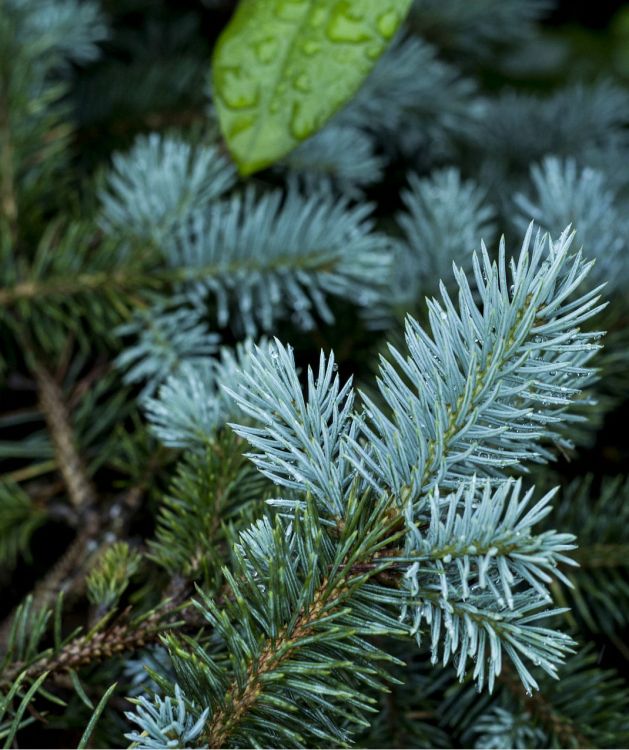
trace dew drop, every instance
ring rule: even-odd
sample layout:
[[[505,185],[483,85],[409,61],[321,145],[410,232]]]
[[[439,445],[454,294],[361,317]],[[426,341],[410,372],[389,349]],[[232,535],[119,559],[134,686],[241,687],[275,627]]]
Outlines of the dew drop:
[[[311,89],[311,82],[308,74],[302,73],[294,79],[294,87],[299,91],[305,93],[309,92]]]
[[[336,5],[332,12],[326,29],[326,33],[330,40],[334,42],[360,43],[372,39],[362,23],[362,15],[357,12],[350,2],[344,0]]]
[[[327,11],[323,8],[316,8],[312,13],[310,19],[310,25],[315,28],[321,26],[325,22],[327,15]]]
[[[303,140],[316,131],[320,124],[320,114],[304,105],[298,102],[294,106],[290,126],[292,135],[299,140]]]
[[[257,85],[249,79],[240,66],[225,66],[217,69],[215,74],[217,91],[223,100],[226,106],[231,109],[246,109],[256,105],[259,97]]]
[[[321,48],[321,43],[312,40],[305,42],[302,48],[303,52],[308,56],[311,56],[317,53]]]
[[[373,44],[366,47],[365,54],[369,60],[374,60],[378,58],[382,54],[383,50],[383,46],[380,44]]]
[[[268,37],[262,40],[261,40],[255,44],[254,48],[257,60],[261,63],[265,64],[271,62],[277,53],[278,43],[276,39],[272,37]]]
[[[249,129],[254,125],[255,119],[251,114],[247,116],[239,116],[232,122],[229,128],[229,137],[233,139],[234,138],[241,133]]]
[[[379,31],[385,39],[391,39],[397,28],[399,20],[398,13],[394,10],[389,10],[380,16],[377,21],[377,27]]]
[[[281,20],[293,22],[301,19],[304,14],[304,12],[308,10],[307,4],[302,0],[278,0],[275,5],[275,15]]]

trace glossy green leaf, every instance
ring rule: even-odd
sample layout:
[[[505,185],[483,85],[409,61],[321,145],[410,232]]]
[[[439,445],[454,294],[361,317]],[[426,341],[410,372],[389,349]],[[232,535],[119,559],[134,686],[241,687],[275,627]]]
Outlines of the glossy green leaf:
[[[231,21],[217,42],[213,62],[213,84],[221,127],[229,148],[242,174],[249,174],[275,162],[320,128],[329,117],[355,93],[394,35],[410,6],[412,0],[241,0]]]

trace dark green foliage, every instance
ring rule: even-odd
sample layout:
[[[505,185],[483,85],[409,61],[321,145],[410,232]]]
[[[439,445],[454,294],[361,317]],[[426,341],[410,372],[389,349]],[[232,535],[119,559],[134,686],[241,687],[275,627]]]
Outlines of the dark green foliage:
[[[236,537],[235,530],[260,513],[265,498],[269,493],[269,488],[263,477],[252,467],[239,450],[239,441],[230,433],[222,433],[200,453],[190,453],[181,460],[156,520],[155,540],[150,543],[150,554],[152,559],[167,570],[171,576],[178,575],[203,582],[204,590],[218,591],[223,578],[221,568],[230,558],[230,550]]]
[[[469,686],[450,690],[439,710],[442,726],[454,728],[466,746],[483,747],[530,747],[534,748],[557,747],[575,748],[582,747],[624,747],[629,736],[629,724],[624,707],[628,698],[626,685],[614,670],[605,670],[598,667],[599,659],[591,646],[584,646],[580,653],[567,660],[561,681],[545,679],[539,695],[526,696],[520,692],[512,674],[505,673],[494,698],[478,697]]]
[[[117,603],[129,584],[131,578],[138,570],[142,558],[124,542],[117,542],[105,551],[86,579],[87,593],[90,602],[96,605],[104,611],[111,609]]]
[[[629,744],[629,659],[628,299],[629,93],[626,84],[579,45],[585,30],[568,32],[560,23],[577,9],[541,0],[417,0],[400,32],[350,102],[280,162],[248,179],[238,175],[220,131],[210,79],[212,50],[235,5],[231,0],[0,0],[0,741],[7,747],[337,747],[621,747]],[[360,2],[332,4],[349,34]],[[279,13],[293,13],[299,2],[286,0]]]
[[[629,520],[629,481],[626,476],[604,477],[596,483],[592,475],[576,479],[564,489],[551,520],[553,526],[571,530],[578,534],[579,548],[574,557],[580,566],[568,574],[572,586],[565,591],[566,598],[575,616],[585,624],[586,628],[594,633],[603,632],[608,634],[621,633],[627,625],[629,614],[629,549],[626,531]]]
[[[29,542],[35,530],[45,522],[47,514],[43,507],[37,508],[27,493],[23,491],[18,484],[6,481],[0,489],[0,560],[3,570],[8,570],[14,567],[20,554],[31,560],[31,554]]]

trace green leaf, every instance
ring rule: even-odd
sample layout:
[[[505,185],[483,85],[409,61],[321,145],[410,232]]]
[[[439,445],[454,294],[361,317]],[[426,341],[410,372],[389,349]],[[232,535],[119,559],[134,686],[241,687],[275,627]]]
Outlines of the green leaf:
[[[412,0],[241,0],[233,18],[218,40],[213,57],[213,85],[221,127],[229,148],[242,174],[249,174],[275,162],[320,128],[329,117],[355,93],[394,35],[410,6]]]

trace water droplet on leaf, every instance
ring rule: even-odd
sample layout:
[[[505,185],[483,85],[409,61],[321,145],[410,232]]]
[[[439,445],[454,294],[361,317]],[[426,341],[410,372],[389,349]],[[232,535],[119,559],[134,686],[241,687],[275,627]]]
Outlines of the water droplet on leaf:
[[[310,20],[310,25],[315,28],[321,26],[325,22],[327,15],[327,11],[323,8],[316,8],[312,13]]]
[[[290,125],[293,136],[299,140],[303,140],[316,131],[320,124],[321,115],[311,108],[297,102],[294,106]]]
[[[272,61],[277,53],[278,44],[276,39],[272,37],[268,37],[258,42],[257,42],[254,48],[257,60],[264,64]]]
[[[244,115],[234,120],[233,120],[229,129],[228,134],[229,138],[234,138],[241,133],[249,129],[254,125],[255,119],[254,115]]]
[[[310,79],[308,75],[302,72],[294,81],[294,85],[297,90],[301,92],[306,93],[310,91],[311,87],[311,83]]]
[[[327,35],[331,41],[338,42],[357,43],[369,41],[371,37],[362,22],[362,14],[358,13],[351,3],[345,0],[336,5],[330,17],[326,31]]]
[[[392,38],[397,28],[399,21],[399,16],[395,10],[390,10],[379,16],[377,23],[377,27],[382,36],[388,39]]]
[[[307,56],[311,56],[317,53],[321,48],[321,44],[313,40],[311,40],[303,44],[302,50]]]
[[[365,52],[366,55],[369,60],[374,60],[380,57],[383,51],[383,45],[374,43],[374,44],[367,46]]]
[[[239,66],[231,67],[226,66],[219,69],[215,72],[215,77],[217,92],[221,97],[227,107],[233,109],[245,109],[253,107],[257,104],[259,98],[257,85],[247,77]]]
[[[275,5],[275,15],[281,20],[293,22],[299,20],[308,9],[308,4],[302,0],[278,0]]]

